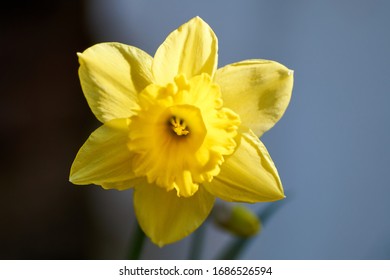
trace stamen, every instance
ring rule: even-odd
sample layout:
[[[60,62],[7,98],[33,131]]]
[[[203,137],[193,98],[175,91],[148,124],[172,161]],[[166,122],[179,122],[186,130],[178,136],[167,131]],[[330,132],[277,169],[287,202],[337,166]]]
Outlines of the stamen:
[[[169,122],[173,131],[179,136],[185,136],[190,133],[186,124],[183,119],[180,118],[175,116],[172,116]]]

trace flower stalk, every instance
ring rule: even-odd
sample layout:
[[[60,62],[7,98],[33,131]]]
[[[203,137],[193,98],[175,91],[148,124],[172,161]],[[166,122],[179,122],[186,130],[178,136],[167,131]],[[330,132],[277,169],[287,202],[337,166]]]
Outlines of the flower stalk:
[[[134,234],[130,242],[130,247],[128,253],[128,259],[131,260],[139,260],[141,257],[145,241],[145,237],[146,237],[144,233],[140,227],[138,223],[137,222],[134,230]]]

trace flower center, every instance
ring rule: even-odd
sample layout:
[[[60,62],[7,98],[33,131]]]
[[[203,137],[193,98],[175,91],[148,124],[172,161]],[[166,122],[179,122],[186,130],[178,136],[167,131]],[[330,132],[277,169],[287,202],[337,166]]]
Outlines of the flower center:
[[[177,136],[186,136],[190,132],[184,120],[178,117],[174,116],[172,116],[169,122],[169,124],[171,127],[172,131],[176,133]]]
[[[219,87],[213,83],[207,74],[203,74],[188,80],[182,75],[175,77],[174,82],[163,87],[153,84],[145,88],[139,95],[139,103],[140,109],[137,115],[131,118],[128,147],[134,154],[134,172],[140,177],[145,176],[149,183],[153,183],[169,191],[175,189],[178,196],[190,197],[198,190],[199,184],[206,181],[210,182],[214,176],[218,175],[225,156],[233,153],[236,145],[234,138],[237,133],[237,128],[240,122],[238,116],[230,110],[222,107],[222,101]]]

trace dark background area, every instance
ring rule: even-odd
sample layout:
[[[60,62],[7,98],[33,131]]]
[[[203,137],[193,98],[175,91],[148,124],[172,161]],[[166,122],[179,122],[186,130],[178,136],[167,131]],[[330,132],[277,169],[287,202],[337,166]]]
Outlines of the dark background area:
[[[0,25],[1,42],[0,49],[1,63],[0,86],[1,97],[0,110],[0,153],[1,157],[0,174],[0,259],[82,259],[91,257],[86,253],[90,244],[85,192],[85,188],[74,187],[68,182],[69,168],[78,149],[90,132],[89,125],[95,120],[89,111],[80,88],[77,72],[78,64],[76,53],[89,46],[89,39],[85,31],[83,18],[84,6],[83,1],[10,1],[1,8]]]

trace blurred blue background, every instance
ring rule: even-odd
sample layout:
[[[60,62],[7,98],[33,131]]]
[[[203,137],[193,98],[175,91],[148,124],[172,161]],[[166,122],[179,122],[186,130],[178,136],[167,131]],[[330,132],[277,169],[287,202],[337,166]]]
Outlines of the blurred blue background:
[[[57,160],[62,162],[60,180],[67,180],[67,173],[76,151],[96,125],[78,86],[76,52],[101,41],[117,41],[137,46],[152,55],[170,32],[194,16],[200,16],[213,28],[219,40],[219,66],[250,58],[261,58],[275,60],[296,71],[292,101],[282,120],[262,137],[278,169],[287,195],[286,200],[279,202],[280,208],[265,225],[261,234],[255,237],[240,257],[244,259],[390,259],[390,187],[386,176],[390,173],[390,109],[390,70],[390,2],[375,0],[341,1],[280,1],[241,1],[123,0],[87,0],[80,9],[78,24],[69,25],[75,33],[82,31],[83,39],[63,51],[72,53],[69,70],[66,74],[75,86],[69,94],[73,103],[65,104],[58,122],[68,119],[68,125],[62,128],[73,132],[62,135],[73,144]],[[134,226],[134,216],[131,203],[132,192],[101,191],[98,187],[72,191],[79,188],[65,183],[66,192],[76,192],[80,213],[66,212],[72,219],[78,216],[74,234],[82,241],[68,241],[76,247],[70,254],[43,254],[37,246],[16,255],[31,258],[39,256],[81,258],[123,258]],[[187,257],[192,235],[182,241],[160,249],[148,242],[142,257],[148,259],[179,259]],[[206,247],[202,258],[212,258],[232,240],[231,236],[215,228],[208,222],[206,232]],[[255,211],[263,209],[267,204],[250,205]],[[71,14],[71,6],[61,5]],[[73,194],[69,194],[67,199],[74,202]],[[76,107],[78,114],[69,113]],[[13,254],[3,254],[5,259]],[[14,200],[19,196],[10,195]],[[45,168],[53,168],[46,164]]]

